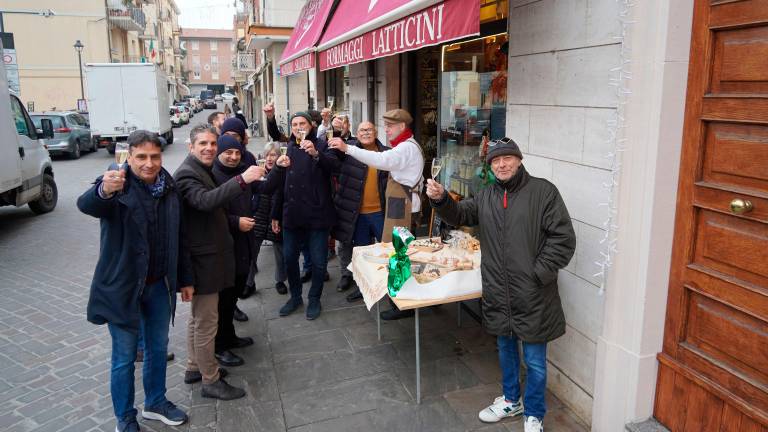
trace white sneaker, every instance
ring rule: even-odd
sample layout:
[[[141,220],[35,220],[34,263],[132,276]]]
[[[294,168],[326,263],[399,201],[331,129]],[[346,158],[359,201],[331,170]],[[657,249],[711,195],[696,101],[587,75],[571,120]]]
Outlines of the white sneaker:
[[[498,397],[494,400],[493,404],[479,412],[479,418],[482,422],[491,423],[497,422],[504,418],[516,416],[522,414],[523,410],[523,405],[521,401],[519,401],[512,403],[506,401],[504,395]]]
[[[525,420],[524,427],[524,432],[543,432],[543,425],[541,420],[537,418],[532,416],[528,416]]]

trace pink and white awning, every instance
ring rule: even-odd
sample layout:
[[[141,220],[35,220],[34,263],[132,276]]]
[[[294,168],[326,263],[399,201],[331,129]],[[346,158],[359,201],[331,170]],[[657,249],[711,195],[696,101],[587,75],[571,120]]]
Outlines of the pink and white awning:
[[[333,4],[333,0],[308,0],[302,9],[295,27],[279,62],[281,76],[286,76],[310,69],[315,68],[315,47],[321,35]]]
[[[329,23],[317,47],[319,58],[319,67],[321,71],[405,52],[443,43],[479,34],[479,19],[480,1],[473,0],[341,0]],[[314,57],[304,62],[314,67]]]

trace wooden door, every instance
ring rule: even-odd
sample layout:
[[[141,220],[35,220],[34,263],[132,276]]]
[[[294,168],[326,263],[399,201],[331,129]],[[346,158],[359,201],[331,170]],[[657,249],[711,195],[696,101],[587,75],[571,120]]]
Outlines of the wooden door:
[[[768,0],[696,0],[695,4],[675,234],[663,350],[658,356],[659,368],[655,409],[655,417],[672,431],[768,432]]]

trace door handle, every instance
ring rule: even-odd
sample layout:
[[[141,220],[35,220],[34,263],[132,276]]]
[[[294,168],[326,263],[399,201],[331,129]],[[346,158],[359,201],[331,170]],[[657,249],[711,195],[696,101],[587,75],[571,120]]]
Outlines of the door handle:
[[[738,198],[734,198],[730,203],[730,208],[732,213],[737,214],[744,214],[752,211],[754,207],[751,201],[744,199]]]

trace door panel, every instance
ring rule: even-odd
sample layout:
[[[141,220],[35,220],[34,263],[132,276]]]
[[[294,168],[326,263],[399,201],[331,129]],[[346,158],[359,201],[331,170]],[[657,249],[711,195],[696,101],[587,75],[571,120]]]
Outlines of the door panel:
[[[674,241],[663,352],[659,354],[659,368],[655,416],[672,431],[768,431],[768,0],[696,0],[695,5]]]

